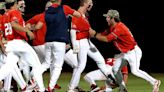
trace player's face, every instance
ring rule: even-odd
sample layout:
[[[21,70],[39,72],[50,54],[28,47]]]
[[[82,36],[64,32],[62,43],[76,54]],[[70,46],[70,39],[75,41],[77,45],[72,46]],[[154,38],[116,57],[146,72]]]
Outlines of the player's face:
[[[46,4],[45,10],[49,9],[47,8],[50,7],[52,4],[49,0]]]
[[[87,7],[87,11],[90,11],[91,10],[93,5],[93,1],[92,0],[88,0]]]
[[[62,1],[62,0],[58,0],[58,1],[61,5]]]
[[[112,19],[108,16],[107,15],[106,20],[108,24],[109,27],[112,23]]]
[[[23,1],[18,1],[18,7],[19,11],[23,12],[21,13],[25,12],[25,6],[26,8],[25,4],[25,1],[21,0]]]

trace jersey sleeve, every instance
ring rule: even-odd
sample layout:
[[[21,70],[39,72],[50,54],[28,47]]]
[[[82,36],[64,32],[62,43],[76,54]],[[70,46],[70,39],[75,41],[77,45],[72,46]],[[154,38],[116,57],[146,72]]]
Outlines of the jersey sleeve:
[[[114,32],[113,30],[110,34],[107,35],[108,42],[112,41],[118,38],[122,33],[122,30],[121,32],[119,28],[115,29],[114,28]]]
[[[40,14],[40,16],[39,21],[44,23],[45,21],[45,17],[44,19],[45,15],[46,14]]]
[[[30,19],[25,23],[27,24],[28,23],[32,24],[36,24],[36,20],[37,16],[36,15]]]
[[[107,36],[109,32],[106,30],[105,31],[100,34],[105,36],[106,34]]]
[[[63,5],[65,15],[67,15],[71,14],[71,15],[76,11],[67,5]]]

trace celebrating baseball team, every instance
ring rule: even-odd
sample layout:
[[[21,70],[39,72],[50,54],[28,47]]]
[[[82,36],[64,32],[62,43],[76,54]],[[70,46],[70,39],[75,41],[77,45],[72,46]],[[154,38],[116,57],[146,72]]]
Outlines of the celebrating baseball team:
[[[142,56],[142,52],[129,29],[125,24],[121,22],[119,12],[116,10],[110,9],[107,13],[102,15],[106,20],[108,25],[108,29],[101,33],[99,33],[92,29],[88,20],[87,14],[92,8],[93,4],[92,0],[80,0],[79,8],[76,10],[67,5],[62,5],[62,0],[51,0],[47,2],[45,6],[45,10],[41,13],[34,16],[28,20],[24,21],[23,17],[25,10],[26,5],[24,0],[5,0],[0,2],[0,92],[54,92],[62,88],[57,83],[61,73],[64,62],[71,66],[73,69],[72,77],[68,86],[66,92],[87,92],[80,88],[79,84],[81,76],[86,66],[88,56],[94,60],[97,65],[99,69],[90,72],[85,75],[84,79],[90,86],[89,92],[112,92],[113,89],[117,87],[119,92],[128,92],[127,86],[128,78],[128,69],[127,65],[129,65],[131,73],[149,82],[152,86],[152,92],[159,92],[159,89],[161,82],[160,80],[154,78],[147,73],[139,69],[140,65],[140,61]],[[120,51],[120,54],[117,54],[113,57],[105,59],[95,45],[91,42],[90,38],[93,38],[106,43],[113,42],[115,47]],[[45,88],[43,74],[49,69],[50,71],[50,75],[49,83],[47,88]],[[103,80],[105,86],[99,87],[96,83],[97,79],[99,81]],[[17,89],[18,86],[21,89]]]

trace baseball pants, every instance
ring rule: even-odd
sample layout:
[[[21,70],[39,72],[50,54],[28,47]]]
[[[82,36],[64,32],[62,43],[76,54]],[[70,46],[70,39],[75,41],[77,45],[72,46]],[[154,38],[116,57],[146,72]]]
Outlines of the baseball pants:
[[[40,70],[41,68],[41,64],[38,57],[36,53],[30,45],[26,42],[22,40],[11,40],[13,41],[8,41],[6,49],[6,52],[13,52],[14,55],[18,57],[17,63],[19,59],[20,56],[20,58],[22,61],[22,62],[26,63],[30,66],[32,67],[32,72],[35,79],[39,87],[39,91],[43,91],[45,90],[43,82],[42,73]],[[12,57],[11,59],[8,60],[11,61],[12,61]]]
[[[51,75],[52,75],[50,79],[49,85],[50,89],[53,89],[56,84],[59,77],[61,73],[62,68],[64,61],[64,57],[66,49],[66,43],[62,42],[47,42],[45,45],[45,62],[42,63],[42,68],[43,68],[42,72],[46,71],[49,67],[50,69],[50,65],[53,64],[54,68],[53,66],[54,70],[53,68],[52,73]]]
[[[136,76],[144,79],[149,82],[153,85],[154,85],[154,84],[156,80],[156,79],[152,77],[147,73],[139,69],[140,65],[140,60],[142,56],[142,52],[140,48],[136,45],[134,49],[130,51],[129,51],[126,53],[121,53],[119,57],[116,57],[116,60],[113,67],[114,76],[115,74],[117,81],[118,79],[118,81],[120,85],[123,80],[122,77],[117,76],[117,74],[119,75],[118,73],[120,72],[122,68],[122,64],[124,61],[128,61],[128,63],[129,63],[132,74],[136,75]]]

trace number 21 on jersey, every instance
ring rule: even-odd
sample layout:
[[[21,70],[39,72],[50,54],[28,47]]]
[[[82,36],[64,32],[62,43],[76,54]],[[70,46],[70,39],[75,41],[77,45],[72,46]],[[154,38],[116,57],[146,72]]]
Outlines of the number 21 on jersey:
[[[4,24],[5,28],[5,36],[10,35],[11,35],[13,31],[12,28],[12,27],[10,23],[6,23]]]

